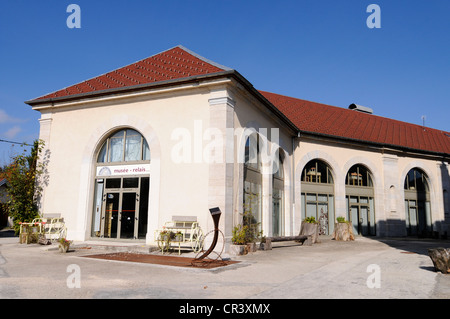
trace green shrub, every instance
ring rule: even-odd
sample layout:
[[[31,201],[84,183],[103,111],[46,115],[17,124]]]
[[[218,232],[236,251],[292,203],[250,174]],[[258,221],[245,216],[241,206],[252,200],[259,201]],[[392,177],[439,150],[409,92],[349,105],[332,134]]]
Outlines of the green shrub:
[[[306,217],[304,221],[307,223],[309,223],[313,224],[317,223],[317,220],[316,222],[315,217]]]
[[[344,217],[340,216],[336,218],[337,222],[340,223],[345,223],[346,222]]]

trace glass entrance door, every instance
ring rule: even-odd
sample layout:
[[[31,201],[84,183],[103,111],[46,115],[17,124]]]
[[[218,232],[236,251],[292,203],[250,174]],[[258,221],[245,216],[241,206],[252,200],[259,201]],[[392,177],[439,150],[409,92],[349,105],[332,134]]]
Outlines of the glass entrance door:
[[[135,236],[134,229],[135,231],[136,211],[136,193],[122,193],[122,203],[120,215],[120,238],[134,238]]]
[[[114,178],[96,179],[96,189],[92,226],[92,236],[95,237],[117,239],[145,239],[147,232],[147,219],[149,199],[149,177],[126,177],[122,178]]]
[[[354,233],[357,234],[364,235],[362,236],[374,235],[374,231],[372,228],[374,227],[373,222],[371,224],[370,214],[370,210],[368,206],[364,205],[354,205],[350,207],[350,215]]]
[[[136,192],[129,192],[125,193],[119,192],[113,192],[109,193],[106,193],[106,202],[104,207],[103,222],[104,225],[103,230],[103,237],[108,238],[135,238],[136,208],[137,195]]]
[[[352,224],[354,233],[365,236],[376,236],[376,230],[374,208],[374,201],[372,197],[358,196],[347,196],[348,220],[350,220]]]

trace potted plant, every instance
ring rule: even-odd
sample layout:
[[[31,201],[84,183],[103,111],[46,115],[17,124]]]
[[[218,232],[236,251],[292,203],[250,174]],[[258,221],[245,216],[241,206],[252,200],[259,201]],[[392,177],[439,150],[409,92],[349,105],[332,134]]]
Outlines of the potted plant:
[[[303,221],[301,225],[300,235],[307,235],[307,236],[311,235],[312,237],[312,243],[316,243],[319,242],[318,235],[319,237],[319,224],[315,219],[315,217],[306,217]]]
[[[345,220],[345,218],[341,216],[340,216],[336,218],[336,221],[332,237],[332,239],[339,241],[352,241],[355,239],[352,226],[350,222]]]
[[[70,241],[65,238],[61,238],[58,240],[59,244],[59,251],[62,253],[66,253],[68,250],[72,241]]]
[[[164,241],[170,241],[171,234],[170,234],[171,232],[167,230],[164,227],[163,229],[159,234],[159,240]]]
[[[174,240],[177,242],[182,242],[183,240],[183,235],[182,231],[177,231],[174,235]]]
[[[243,215],[243,223],[236,226],[233,228],[232,244],[230,248],[231,254],[236,255],[244,255],[250,252],[256,252],[256,242],[262,235],[262,231],[259,231],[260,223],[256,222],[256,220],[250,211],[246,211]]]
[[[246,234],[248,227],[241,224],[239,224],[233,228],[232,244],[230,247],[230,253],[233,255],[244,255],[248,253],[248,251],[246,243]]]
[[[173,234],[174,233],[170,231],[165,229],[165,227],[163,227],[163,230],[159,232],[158,242],[158,246],[161,250],[163,254],[164,252],[165,251],[169,252],[171,237]]]

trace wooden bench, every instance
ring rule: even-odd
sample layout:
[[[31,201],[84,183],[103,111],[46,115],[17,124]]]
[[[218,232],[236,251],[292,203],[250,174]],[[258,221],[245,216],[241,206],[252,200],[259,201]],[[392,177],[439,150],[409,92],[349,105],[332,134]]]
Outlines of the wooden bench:
[[[263,247],[264,245],[264,250],[271,250],[272,248],[272,242],[277,242],[294,241],[302,243],[302,245],[311,246],[312,244],[312,236],[310,235],[300,235],[296,236],[287,236],[267,237],[266,236],[265,241],[262,241]]]

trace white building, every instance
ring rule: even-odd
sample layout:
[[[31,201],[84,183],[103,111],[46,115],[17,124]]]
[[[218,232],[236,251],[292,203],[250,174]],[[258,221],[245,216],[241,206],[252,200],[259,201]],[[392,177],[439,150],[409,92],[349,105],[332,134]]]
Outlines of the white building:
[[[450,146],[450,133],[372,115],[371,110],[354,104],[349,109],[330,106],[256,90],[251,83],[236,71],[208,60],[181,46],[177,46],[143,60],[41,97],[25,102],[41,113],[40,138],[45,141],[48,158],[48,183],[43,192],[41,208],[43,214],[60,214],[66,220],[69,239],[84,240],[95,238],[124,239],[154,243],[154,231],[175,216],[196,216],[205,232],[213,227],[208,208],[219,206],[222,212],[220,227],[229,241],[233,226],[241,222],[244,202],[249,203],[266,236],[298,234],[303,218],[313,216],[321,222],[321,230],[325,235],[332,232],[336,217],[342,216],[351,221],[356,232],[363,235],[389,236],[424,235],[448,235],[450,222],[449,176]]]

